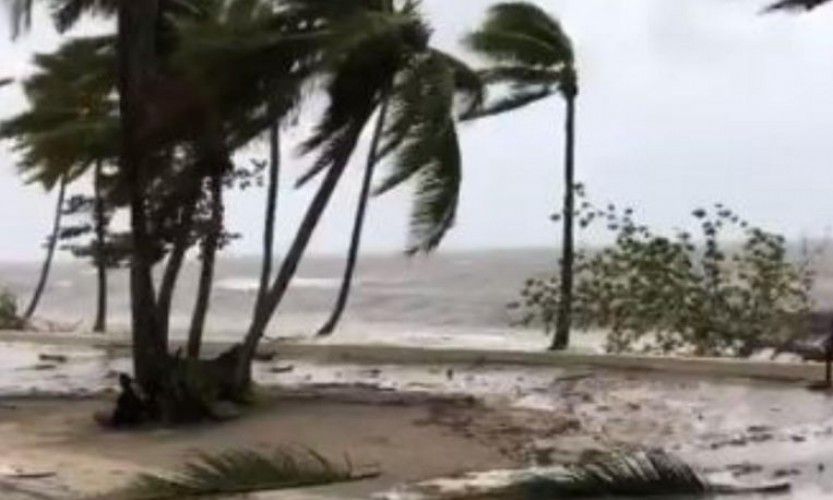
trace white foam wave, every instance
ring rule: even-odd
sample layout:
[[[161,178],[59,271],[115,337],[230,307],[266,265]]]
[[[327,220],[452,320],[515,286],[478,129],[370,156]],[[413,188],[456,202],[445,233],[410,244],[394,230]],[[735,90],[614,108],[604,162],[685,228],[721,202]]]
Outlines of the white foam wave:
[[[241,277],[235,277],[219,280],[216,284],[216,288],[232,291],[252,292],[257,290],[259,286],[259,282],[257,278]],[[339,280],[327,278],[306,278],[300,277],[294,279],[291,285],[292,287],[314,289],[333,289],[339,287]]]

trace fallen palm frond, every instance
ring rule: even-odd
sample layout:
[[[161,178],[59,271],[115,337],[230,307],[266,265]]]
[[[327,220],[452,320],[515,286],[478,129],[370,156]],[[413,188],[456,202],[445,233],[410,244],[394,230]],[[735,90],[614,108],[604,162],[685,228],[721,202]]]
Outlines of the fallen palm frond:
[[[379,472],[356,473],[348,459],[343,465],[337,465],[311,449],[296,450],[280,449],[270,455],[243,450],[222,452],[218,454],[202,454],[196,461],[186,464],[181,472],[168,476],[152,474],[142,474],[124,488],[116,492],[109,493],[104,497],[128,500],[160,500],[203,497],[224,494],[237,494],[313,486],[364,479],[377,476]]]
[[[702,478],[692,467],[680,459],[661,450],[651,450],[638,452],[605,454],[593,460],[573,465],[510,471],[494,471],[467,475],[460,478],[441,479],[423,483],[380,496],[380,500],[450,499],[459,500],[469,499],[510,500],[522,498],[526,500],[543,500],[577,498],[614,498],[618,497],[639,498],[653,497],[664,498],[679,496],[695,498],[718,494],[740,494],[764,492],[781,492],[789,489],[789,483],[781,483],[750,487],[734,485],[715,485]]]

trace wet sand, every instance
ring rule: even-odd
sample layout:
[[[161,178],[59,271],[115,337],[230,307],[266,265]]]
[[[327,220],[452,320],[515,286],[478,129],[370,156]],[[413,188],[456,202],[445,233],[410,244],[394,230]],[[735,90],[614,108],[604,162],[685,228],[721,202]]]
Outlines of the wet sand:
[[[341,489],[362,498],[373,492],[399,483],[473,470],[518,465],[495,449],[458,435],[444,426],[431,423],[431,408],[437,405],[457,406],[452,402],[402,401],[390,405],[371,398],[366,403],[358,402],[363,396],[353,391],[354,402],[285,396],[279,397],[243,418],[223,424],[208,424],[179,429],[151,429],[128,432],[103,431],[93,422],[91,415],[109,404],[103,399],[72,401],[26,399],[0,408],[0,437],[4,450],[0,468],[28,473],[50,472],[57,474],[51,481],[19,479],[14,484],[60,498],[75,498],[83,494],[100,493],[120,486],[139,471],[167,472],[200,452],[245,449],[268,452],[279,446],[308,446],[338,462],[347,454],[356,468],[379,466],[383,472],[379,479],[359,484],[343,485]],[[4,491],[2,498],[8,498],[9,491]]]
[[[166,471],[199,451],[246,447],[263,450],[284,444],[308,445],[338,460],[346,452],[355,464],[377,464],[384,473],[378,480],[323,489],[332,498],[363,498],[396,484],[471,471],[573,462],[588,452],[658,446],[679,454],[715,478],[755,483],[787,478],[796,484],[791,498],[825,498],[833,495],[833,396],[806,390],[804,383],[780,383],[650,372],[611,370],[579,366],[555,367],[470,364],[357,364],[278,358],[256,364],[255,378],[268,394],[267,402],[236,422],[176,429],[153,429],[127,433],[101,431],[92,421],[93,412],[108,407],[117,372],[130,368],[122,349],[12,342],[0,344],[0,442],[6,452],[0,460],[0,490],[6,498],[39,498],[10,491],[26,487],[48,493],[53,498],[73,498],[73,492],[91,492],[118,486],[139,470]],[[49,478],[15,479],[14,471],[55,473]]]

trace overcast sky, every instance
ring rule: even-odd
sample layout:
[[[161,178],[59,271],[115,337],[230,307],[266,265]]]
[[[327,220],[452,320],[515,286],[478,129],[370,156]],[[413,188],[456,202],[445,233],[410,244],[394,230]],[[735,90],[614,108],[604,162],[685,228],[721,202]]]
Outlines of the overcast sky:
[[[759,15],[761,0],[538,0],[539,4],[561,19],[576,45],[581,81],[578,122],[578,178],[587,184],[592,200],[634,205],[645,220],[664,230],[684,223],[693,207],[723,201],[754,222],[792,237],[821,235],[833,222],[833,39],[833,7],[807,15]],[[463,127],[464,187],[458,224],[443,246],[447,249],[493,248],[554,245],[558,230],[548,219],[561,198],[562,104],[555,98],[508,116]],[[35,186],[23,186],[16,174],[14,156],[6,145],[0,149],[0,260],[35,258],[50,223],[54,198]],[[313,253],[338,253],[347,246],[365,147],[333,202],[312,243]],[[435,28],[434,45],[458,53],[461,33],[480,22],[490,0],[425,0],[425,10]],[[404,248],[409,195],[405,191],[372,201],[365,239],[366,250],[392,251]],[[0,77],[25,74],[32,51],[50,51],[61,41],[43,16],[35,18],[36,30],[12,44],[5,24],[0,24]],[[258,252],[263,207],[262,190],[229,196],[228,224],[245,235],[230,251],[241,254]],[[285,245],[305,207],[311,192],[286,191],[281,195],[279,239]],[[17,87],[0,90],[0,116],[8,116],[25,106]],[[295,176],[306,163],[286,150],[286,176]],[[255,146],[237,156],[240,162],[265,156],[263,148]],[[75,34],[105,29],[106,23],[87,22]],[[287,130],[286,142],[296,141],[302,132]]]

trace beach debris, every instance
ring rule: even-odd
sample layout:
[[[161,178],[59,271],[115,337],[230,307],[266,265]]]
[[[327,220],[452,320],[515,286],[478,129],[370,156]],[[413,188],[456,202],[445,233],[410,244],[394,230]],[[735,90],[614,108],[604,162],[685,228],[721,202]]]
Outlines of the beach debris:
[[[774,429],[770,426],[764,425],[750,425],[750,426],[746,428],[749,433],[763,433],[772,431]]]
[[[763,471],[763,466],[749,462],[745,462],[737,464],[733,464],[726,467],[726,469],[731,473],[733,477],[741,477],[747,475],[758,473]]]
[[[68,357],[64,355],[56,354],[39,354],[39,360],[44,362],[65,363],[68,361]]]
[[[343,464],[334,462],[310,448],[285,448],[277,449],[271,453],[263,454],[248,450],[234,450],[210,454],[204,453],[196,460],[185,465],[180,471],[163,475],[141,474],[122,489],[108,493],[101,499],[141,500],[169,498],[215,497],[224,494],[240,494],[291,489],[374,478],[380,474],[379,467],[355,469],[347,456]]]
[[[448,368],[446,371],[446,378],[448,381],[452,381],[454,377],[454,371],[452,368]]]
[[[373,368],[365,370],[361,373],[361,374],[370,378],[378,378],[381,376],[382,370],[378,368]]]
[[[431,500],[453,499],[458,500],[488,498],[496,500],[510,500],[520,498],[538,499],[592,497],[620,497],[641,498],[647,496],[664,497],[678,495],[706,497],[716,493],[750,493],[787,491],[791,484],[783,482],[751,486],[736,484],[711,484],[690,466],[678,458],[659,449],[626,453],[615,452],[599,456],[588,462],[562,466],[541,467],[519,470],[498,470],[438,479],[401,487],[372,497],[378,500]]]
[[[283,366],[277,366],[271,367],[269,371],[272,373],[280,374],[281,373],[289,373],[293,371],[294,371],[295,367],[294,365],[287,365]]]
[[[264,350],[260,351],[257,351],[254,356],[254,360],[258,362],[270,362],[275,360],[277,356],[277,352],[273,350]]]
[[[54,364],[48,363],[39,363],[32,366],[32,370],[39,371],[52,370],[57,368],[58,367]]]
[[[565,382],[575,382],[591,378],[595,376],[592,372],[579,372],[577,373],[570,373],[563,375],[555,377],[553,381],[553,384]]]
[[[781,478],[797,476],[801,474],[800,470],[793,468],[785,468],[783,469],[778,469],[773,472],[772,477],[776,479],[780,479]]]

